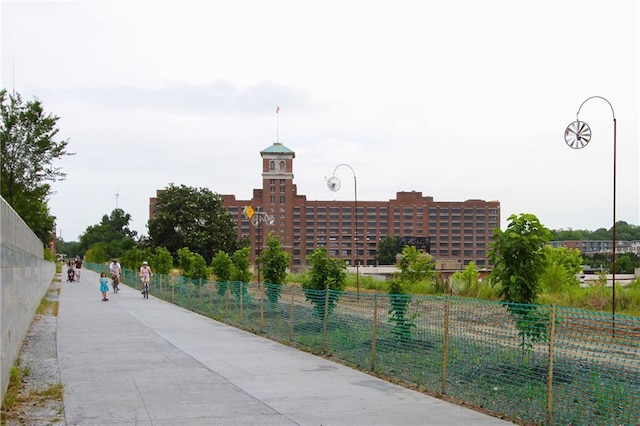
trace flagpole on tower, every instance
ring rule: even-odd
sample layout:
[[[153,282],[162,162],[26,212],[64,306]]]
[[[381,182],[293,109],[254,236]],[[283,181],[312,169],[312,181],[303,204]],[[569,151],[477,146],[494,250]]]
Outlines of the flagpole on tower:
[[[277,134],[276,143],[279,143],[279,112],[280,108],[278,105],[276,109],[277,123]]]

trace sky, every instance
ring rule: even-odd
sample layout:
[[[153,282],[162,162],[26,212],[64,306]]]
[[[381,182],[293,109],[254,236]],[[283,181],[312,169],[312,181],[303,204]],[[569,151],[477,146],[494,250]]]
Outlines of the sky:
[[[38,98],[47,112],[59,117],[57,140],[68,140],[67,151],[76,153],[53,163],[66,173],[66,179],[55,183],[49,203],[61,239],[74,242],[85,230],[119,207],[132,216],[130,227],[141,235],[148,235],[149,198],[173,182],[249,200],[262,183],[260,152],[278,141],[295,152],[294,181],[308,200],[353,200],[355,173],[358,201],[384,201],[395,198],[398,191],[417,191],[438,201],[497,200],[501,203],[501,228],[505,230],[510,214],[533,213],[548,229],[610,229],[613,223],[613,182],[616,177],[616,220],[640,226],[639,53],[639,8],[637,0],[472,1],[450,0],[245,1],[1,1],[1,87],[20,94],[25,102]],[[564,129],[577,118],[591,126],[592,139],[584,149],[572,149],[564,142]],[[329,192],[325,181],[335,172],[343,186],[338,192]]]

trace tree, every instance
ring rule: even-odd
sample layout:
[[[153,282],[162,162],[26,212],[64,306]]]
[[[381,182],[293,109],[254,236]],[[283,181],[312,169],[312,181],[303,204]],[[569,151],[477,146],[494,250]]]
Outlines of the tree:
[[[339,292],[344,289],[346,281],[346,261],[339,259],[329,258],[325,247],[321,247],[314,250],[308,257],[311,267],[310,273],[307,278],[302,284],[302,289],[306,299],[314,305],[314,316],[320,318],[324,318],[326,291],[335,290],[328,293],[328,303],[326,307],[329,313],[333,311],[339,299]]]
[[[47,202],[52,191],[49,183],[64,179],[65,175],[60,168],[54,166],[54,161],[72,154],[66,151],[68,140],[53,140],[59,131],[56,127],[59,117],[45,113],[41,103],[38,99],[24,103],[19,94],[9,96],[4,88],[0,93],[0,112],[2,119],[0,130],[1,161],[0,180],[1,195],[46,246],[51,241],[55,217],[50,214]]]
[[[389,284],[390,304],[388,313],[390,314],[389,320],[394,326],[392,333],[403,343],[411,341],[412,337],[411,330],[416,327],[412,319],[407,315],[408,307],[412,300],[411,296],[407,294],[409,289],[419,282],[429,278],[433,275],[435,265],[432,257],[428,254],[419,250],[414,246],[404,246],[402,250],[402,254],[397,265],[400,271]]]
[[[396,265],[396,256],[400,251],[398,239],[395,237],[387,236],[379,242],[378,249],[375,259],[376,264],[385,265]]]
[[[251,264],[249,256],[251,250],[247,247],[235,251],[232,257],[233,266],[232,275],[232,280],[236,282],[232,288],[232,292],[237,301],[239,301],[241,297],[243,301],[247,302],[252,299],[248,291],[246,283],[250,282],[251,276]]]
[[[494,263],[494,269],[491,274],[500,287],[499,293],[508,310],[514,319],[520,335],[523,349],[529,347],[536,342],[547,338],[548,314],[539,312],[534,304],[540,291],[539,280],[546,266],[545,251],[545,246],[552,236],[551,232],[539,222],[538,218],[532,214],[521,214],[508,217],[509,224],[504,232],[500,229],[496,229],[492,238],[492,243],[489,259]]]
[[[228,287],[228,283],[231,279],[234,266],[231,258],[225,251],[218,251],[217,255],[212,259],[211,266],[212,271],[216,278],[216,282],[217,291],[220,296],[224,296]]]
[[[205,188],[194,188],[183,185],[177,186],[171,184],[158,194],[154,215],[148,222],[149,235],[152,245],[166,247],[175,257],[178,250],[185,247],[207,259],[212,259],[215,253],[221,250],[227,253],[232,253],[238,248],[237,231],[231,216],[226,210],[219,194],[214,193]]]
[[[472,261],[465,267],[464,271],[456,271],[451,278],[452,286],[456,293],[462,295],[462,296],[477,297],[479,292],[479,274],[473,261]]]
[[[290,257],[288,253],[281,249],[280,241],[278,237],[269,232],[267,238],[266,247],[261,253],[259,261],[263,271],[263,275],[265,283],[267,299],[272,303],[277,303],[280,297],[281,291],[281,286],[284,282],[287,274],[287,268],[289,264]]]
[[[163,247],[150,248],[148,247],[143,248],[135,247],[134,248],[127,250],[119,261],[123,268],[133,270],[134,272],[138,271],[143,261],[147,261],[155,274],[169,274],[173,266],[173,259],[170,253]]]
[[[546,265],[545,254],[545,246],[552,236],[551,232],[539,222],[538,218],[532,214],[522,214],[518,215],[512,215],[508,218],[510,222],[505,232],[499,229],[494,230],[489,258],[494,265],[491,275],[495,278],[500,286],[500,294],[504,302],[529,303],[534,303],[540,291],[538,281]]]
[[[567,288],[579,286],[579,281],[576,276],[582,269],[583,261],[579,250],[562,247],[555,248],[547,245],[544,249],[546,264],[540,278],[540,283],[543,288],[552,293],[558,293]]]
[[[197,253],[193,253],[187,248],[178,249],[178,264],[182,272],[183,276],[192,280],[192,281],[199,281],[208,279],[209,271],[206,262],[202,256]]]
[[[104,215],[101,221],[98,225],[89,226],[79,238],[80,242],[79,247],[82,253],[86,252],[90,246],[100,243],[107,258],[115,258],[122,257],[126,251],[132,248],[136,245],[135,238],[138,232],[130,230],[129,225],[132,216],[121,209],[117,208],[111,212],[110,216]]]

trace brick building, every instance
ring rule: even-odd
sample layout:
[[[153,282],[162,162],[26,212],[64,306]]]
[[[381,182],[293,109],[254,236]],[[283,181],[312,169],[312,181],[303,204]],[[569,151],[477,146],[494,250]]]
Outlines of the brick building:
[[[479,269],[489,267],[487,257],[492,231],[500,225],[500,201],[468,200],[461,202],[448,202],[434,201],[431,196],[424,197],[421,192],[397,192],[396,198],[385,201],[365,201],[357,200],[351,201],[308,201],[305,195],[299,195],[294,181],[293,166],[296,153],[280,143],[274,144],[260,152],[262,159],[262,187],[253,190],[252,200],[239,200],[233,195],[220,195],[237,226],[239,237],[248,237],[251,242],[251,259],[253,263],[265,243],[269,231],[280,237],[281,246],[291,254],[292,261],[291,268],[295,271],[307,266],[306,257],[315,249],[322,246],[326,247],[330,257],[343,258],[349,265],[374,266],[378,243],[387,236],[400,237],[412,237],[427,242],[427,247],[437,261],[452,261],[463,266],[474,260]],[[247,205],[257,212],[252,223],[243,213]],[[156,200],[152,197],[150,208],[151,216]]]

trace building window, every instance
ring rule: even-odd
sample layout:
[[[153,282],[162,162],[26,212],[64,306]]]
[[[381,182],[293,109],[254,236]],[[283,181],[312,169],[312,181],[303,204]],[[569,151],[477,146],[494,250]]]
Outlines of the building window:
[[[275,163],[274,161],[270,161],[269,166],[269,170],[271,171],[275,171]]]
[[[285,169],[285,161],[280,161],[279,165],[279,169],[280,171],[284,171]]]

